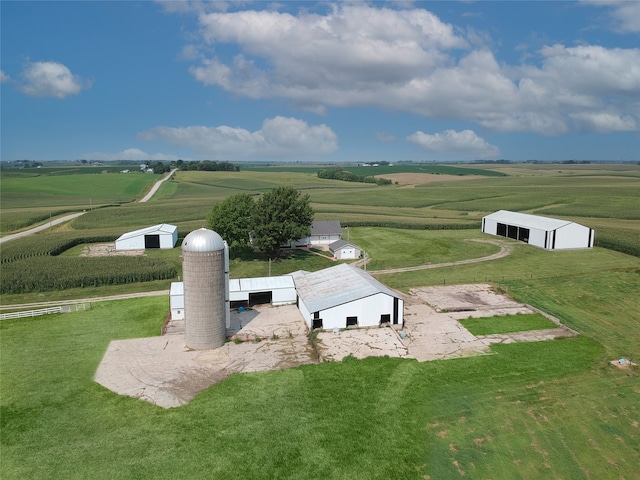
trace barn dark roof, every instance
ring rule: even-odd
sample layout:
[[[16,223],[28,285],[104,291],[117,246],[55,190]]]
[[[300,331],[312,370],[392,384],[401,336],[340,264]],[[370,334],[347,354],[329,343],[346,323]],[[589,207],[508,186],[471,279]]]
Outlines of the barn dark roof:
[[[335,220],[331,220],[327,221],[313,221],[311,228],[311,235],[341,235],[342,229],[339,221]]]

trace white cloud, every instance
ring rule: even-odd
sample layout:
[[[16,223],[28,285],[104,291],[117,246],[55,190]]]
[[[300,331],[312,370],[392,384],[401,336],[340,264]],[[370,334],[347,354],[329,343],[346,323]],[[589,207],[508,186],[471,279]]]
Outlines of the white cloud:
[[[607,133],[619,131],[634,131],[638,130],[638,126],[636,120],[632,117],[628,115],[620,116],[620,115],[603,112],[595,113],[582,112],[570,115],[580,130],[593,131],[601,133]]]
[[[29,62],[26,66],[22,74],[23,80],[20,90],[27,95],[41,97],[52,97],[61,99],[71,95],[79,94],[81,90],[91,87],[90,83],[83,80],[79,77],[72,74],[68,67],[60,63],[54,62]]]
[[[2,83],[7,82],[11,80],[10,76],[4,73],[4,71],[0,70],[0,83]]]
[[[640,2],[632,0],[584,0],[582,3],[589,5],[602,6],[609,8],[609,15],[613,23],[613,30],[623,33],[631,33],[640,32]]]
[[[479,159],[495,159],[500,153],[499,149],[495,146],[490,144],[471,130],[456,131],[454,130],[447,130],[441,133],[427,134],[420,131],[406,137],[407,140],[420,146],[424,151],[435,154],[456,157]]]
[[[215,156],[249,158],[309,156],[330,154],[337,150],[337,135],[325,124],[311,126],[302,120],[278,116],[264,121],[260,130],[252,132],[242,128],[225,126],[209,127],[205,126],[173,127],[159,126],[138,134],[137,138],[141,140],[161,140],[173,145],[189,148],[201,154]]]
[[[532,132],[545,135],[561,135],[577,127],[602,131],[596,122],[576,122],[577,118],[593,117],[603,112],[628,121],[608,123],[610,127],[626,131],[631,124],[640,129],[640,115],[634,98],[640,97],[640,49],[606,48],[595,44],[572,47],[553,45],[542,49],[524,65],[509,65],[499,61],[487,46],[492,41],[468,30],[465,38],[456,27],[445,23],[426,9],[395,10],[358,3],[329,5],[327,14],[309,13],[303,10],[297,15],[263,10],[247,10],[229,13],[203,13],[199,15],[200,32],[208,48],[216,46],[217,56],[205,56],[203,47],[189,72],[199,81],[248,98],[287,98],[298,108],[324,115],[329,107],[354,107],[365,106],[407,112],[432,118],[469,120],[491,130]],[[220,43],[237,46],[231,57],[225,58]]]
[[[126,160],[143,161],[170,161],[180,159],[176,156],[159,153],[151,154],[136,148],[130,148],[122,151],[113,153],[105,152],[93,152],[80,155],[79,158],[82,158],[90,160],[105,161]]]

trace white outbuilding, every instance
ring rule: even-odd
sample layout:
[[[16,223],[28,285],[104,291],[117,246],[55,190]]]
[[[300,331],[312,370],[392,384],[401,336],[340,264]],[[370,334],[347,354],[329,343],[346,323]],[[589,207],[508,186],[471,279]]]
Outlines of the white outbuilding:
[[[549,250],[593,248],[594,242],[594,230],[590,228],[571,221],[501,210],[482,218],[482,232],[493,235],[501,236],[519,240],[534,246]]]
[[[269,304],[276,306],[291,304],[295,304],[297,300],[297,295],[294,282],[291,275],[281,275],[283,276],[230,279],[229,284],[230,300],[232,305],[241,306],[251,306],[257,304]]]
[[[125,233],[116,239],[115,246],[116,250],[135,250],[158,249],[171,249],[176,245],[178,238],[177,226],[166,224],[157,225]]]
[[[292,273],[298,295],[298,307],[310,329],[330,329],[352,327],[371,327],[386,324],[403,324],[403,301],[401,297],[362,270],[347,264],[341,264],[316,272],[299,271]]]
[[[172,282],[170,288],[170,300],[171,320],[184,320],[185,317],[184,312],[184,282]]]
[[[356,245],[343,240],[337,240],[329,245],[329,250],[333,255],[336,260],[341,260],[356,259],[360,258],[361,253],[361,249]]]

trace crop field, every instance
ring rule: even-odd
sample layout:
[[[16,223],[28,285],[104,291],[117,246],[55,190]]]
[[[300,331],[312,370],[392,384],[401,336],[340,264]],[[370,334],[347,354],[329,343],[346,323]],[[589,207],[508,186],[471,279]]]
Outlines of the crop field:
[[[104,201],[115,206],[93,209],[68,224],[1,246],[2,269],[20,280],[21,271],[62,280],[84,271],[106,273],[105,283],[130,269],[144,270],[133,262],[79,257],[85,243],[109,242],[125,231],[164,222],[178,225],[180,238],[202,225],[213,204],[233,193],[261,193],[277,185],[291,185],[309,194],[318,219],[340,219],[346,237],[366,250],[370,271],[440,263],[489,256],[500,248],[477,240],[497,240],[480,232],[481,216],[501,208],[568,218],[596,229],[595,249],[547,252],[509,239],[496,238],[511,250],[506,257],[478,263],[374,275],[387,286],[406,292],[417,286],[489,282],[498,290],[553,315],[581,335],[561,340],[493,346],[490,355],[429,362],[386,358],[352,359],[265,373],[236,374],[200,393],[189,405],[167,410],[108,391],[91,380],[110,340],[157,335],[169,309],[166,296],[94,303],[91,311],[0,321],[0,478],[102,479],[157,478],[423,479],[510,478],[636,479],[640,457],[640,373],[636,367],[621,371],[609,362],[622,357],[640,361],[640,165],[477,165],[505,176],[484,176],[474,173],[462,182],[443,178],[381,186],[318,179],[315,168],[265,167],[233,172],[178,172],[148,203]],[[150,184],[107,183],[65,191],[62,185],[81,185],[85,179],[134,178],[126,175],[55,173],[40,169],[50,177],[51,188],[23,172],[15,180],[2,175],[2,234],[49,218],[51,206],[60,205],[60,210],[86,210],[86,205],[65,203],[90,191],[118,198],[140,198]],[[173,278],[153,279],[153,273],[145,273],[150,281],[74,287],[0,295],[3,305],[166,289]],[[282,260],[270,263],[261,254],[232,259],[231,277],[278,275],[300,269],[315,270],[336,264],[324,256],[292,250]],[[136,258],[176,279],[180,275],[179,248]],[[469,328],[483,334],[513,329],[514,318]],[[548,321],[535,315],[521,315],[516,320],[524,329],[549,327]],[[5,204],[5,179],[16,195]],[[32,199],[21,205],[15,200],[21,195]],[[135,176],[149,182],[158,176]]]

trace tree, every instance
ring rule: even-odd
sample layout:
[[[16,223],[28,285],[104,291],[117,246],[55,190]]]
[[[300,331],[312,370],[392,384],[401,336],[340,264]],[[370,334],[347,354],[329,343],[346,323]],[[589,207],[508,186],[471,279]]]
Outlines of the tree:
[[[228,243],[229,247],[232,252],[238,252],[251,247],[250,234],[253,229],[253,221],[256,204],[251,195],[244,193],[229,196],[214,206],[207,217],[207,226],[218,233]]]
[[[302,195],[298,190],[291,187],[277,187],[264,194],[257,200],[254,216],[253,243],[272,258],[279,256],[281,245],[294,241],[309,234],[313,216],[313,211],[309,203],[309,194]]]

